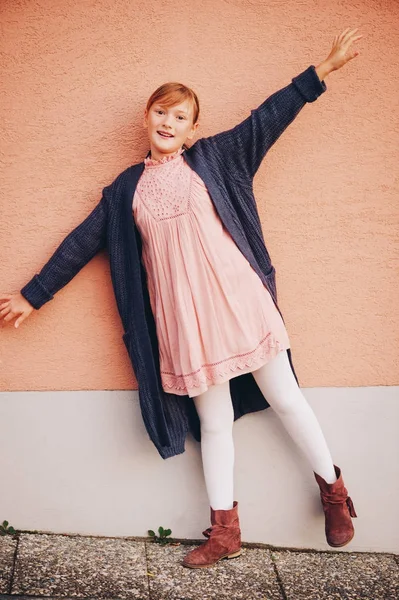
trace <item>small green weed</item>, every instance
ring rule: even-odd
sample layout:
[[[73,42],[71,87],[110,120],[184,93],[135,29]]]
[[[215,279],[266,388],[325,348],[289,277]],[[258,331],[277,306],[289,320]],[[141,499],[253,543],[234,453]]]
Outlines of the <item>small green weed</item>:
[[[9,525],[8,521],[4,520],[2,524],[0,526],[0,535],[15,534],[16,532],[16,531],[11,525],[9,528],[8,524]]]
[[[159,536],[157,536],[153,530],[148,530],[148,533],[150,537],[152,537],[154,542],[157,543],[162,544],[166,544],[171,542],[171,540],[166,537],[171,535],[171,529],[164,529],[161,525],[158,529]]]

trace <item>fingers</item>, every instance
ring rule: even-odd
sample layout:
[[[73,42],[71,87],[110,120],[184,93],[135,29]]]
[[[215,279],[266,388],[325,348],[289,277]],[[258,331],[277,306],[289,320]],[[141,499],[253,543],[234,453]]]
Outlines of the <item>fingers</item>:
[[[15,314],[11,312],[10,313],[0,320],[0,327],[2,328],[5,326],[6,322],[10,321],[17,316]],[[21,314],[15,322],[14,325],[17,329],[21,323],[25,320],[26,316],[27,315]]]
[[[0,314],[0,324],[1,328],[5,327],[6,323],[16,316],[12,313],[10,308],[6,309],[4,309]]]
[[[16,302],[13,297],[17,294],[1,294],[0,297],[1,304],[0,305],[0,328],[2,328],[10,321],[15,318],[16,318],[14,325],[17,329],[23,321],[31,314],[33,307],[27,301],[19,302],[17,297]]]
[[[359,28],[352,29],[352,30],[348,27],[339,35],[334,37],[334,46],[339,46],[341,51],[343,51],[346,55],[346,62],[354,58],[359,55],[359,51],[352,51],[350,55],[347,54],[348,50],[352,43],[362,38],[364,35],[355,35]]]
[[[5,325],[5,317],[11,310],[11,308],[10,307],[6,307],[0,311],[0,326],[2,329]]]
[[[22,314],[15,322],[14,326],[16,327],[14,328],[18,328],[19,326],[25,319],[24,315]]]
[[[14,310],[13,312],[10,307],[7,307],[0,311],[0,327],[3,328],[6,324],[7,323],[16,317],[17,317],[18,312],[17,314]],[[19,313],[19,315],[17,319],[14,324],[16,328],[26,319],[28,315],[24,313]]]
[[[359,27],[356,27],[356,29],[353,29],[346,34],[343,39],[343,44],[348,46],[354,41],[364,36],[361,35],[357,36],[355,36],[356,31],[359,31]]]
[[[349,56],[349,60],[351,60],[359,55],[359,51],[355,51]]]
[[[360,36],[357,36],[351,39],[350,42],[351,43],[363,37],[363,35],[358,35]]]
[[[348,27],[342,32],[341,33],[338,37],[339,41],[343,41],[345,39],[353,32],[357,31],[359,29],[357,28],[351,31],[350,28],[351,27]]]
[[[340,34],[339,38],[343,45],[352,41],[353,41],[353,35],[357,32],[359,28],[356,28],[352,30],[351,31],[349,27]]]
[[[3,317],[3,321],[6,322],[7,322],[16,317],[17,316],[16,313],[15,313],[10,310],[9,310],[7,314]]]

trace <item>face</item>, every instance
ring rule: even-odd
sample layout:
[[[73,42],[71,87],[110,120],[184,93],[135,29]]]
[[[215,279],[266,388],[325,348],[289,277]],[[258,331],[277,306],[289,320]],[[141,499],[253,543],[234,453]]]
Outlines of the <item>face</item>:
[[[188,100],[174,106],[166,107],[160,104],[155,103],[150,107],[149,111],[145,110],[144,121],[144,126],[148,131],[149,140],[151,149],[151,157],[157,160],[178,150],[184,144],[187,139],[192,139],[200,123],[193,124],[193,108],[189,100]],[[171,136],[162,136],[160,132],[164,132]]]

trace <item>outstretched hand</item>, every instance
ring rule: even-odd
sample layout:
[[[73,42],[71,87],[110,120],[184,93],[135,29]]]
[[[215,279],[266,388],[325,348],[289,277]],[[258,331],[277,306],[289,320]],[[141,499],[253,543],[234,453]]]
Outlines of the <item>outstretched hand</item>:
[[[352,59],[359,55],[359,51],[354,49],[350,49],[353,42],[363,37],[363,35],[354,35],[358,30],[358,28],[351,30],[347,27],[341,34],[334,37],[332,50],[326,60],[332,71],[339,69]]]
[[[20,292],[12,294],[0,294],[0,328],[4,327],[6,323],[18,316],[14,324],[16,329],[32,312],[34,308],[22,295]]]

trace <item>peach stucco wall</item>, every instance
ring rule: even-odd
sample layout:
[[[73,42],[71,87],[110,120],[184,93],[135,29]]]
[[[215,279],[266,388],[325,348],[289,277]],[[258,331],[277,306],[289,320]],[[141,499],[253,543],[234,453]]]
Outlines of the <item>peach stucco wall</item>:
[[[255,179],[255,191],[266,241],[276,269],[279,301],[291,339],[293,358],[302,387],[398,385],[398,179],[398,2],[328,3],[321,0],[266,2],[259,0],[134,2],[126,0],[24,0],[3,0],[0,5],[1,35],[1,170],[2,184],[0,293],[17,292],[46,262],[60,242],[95,207],[102,187],[129,165],[142,160],[148,148],[142,117],[146,99],[156,87],[167,80],[179,80],[196,89],[201,101],[201,124],[198,136],[209,135],[235,125],[270,94],[290,82],[291,78],[327,56],[334,36],[348,26],[360,28],[365,37],[357,44],[360,56],[326,79],[328,91],[312,104],[308,104],[267,155]],[[122,330],[113,295],[106,253],[100,253],[52,300],[16,329],[10,324],[1,330],[0,379],[1,390],[50,390],[129,389],[138,387],[121,338]]]

